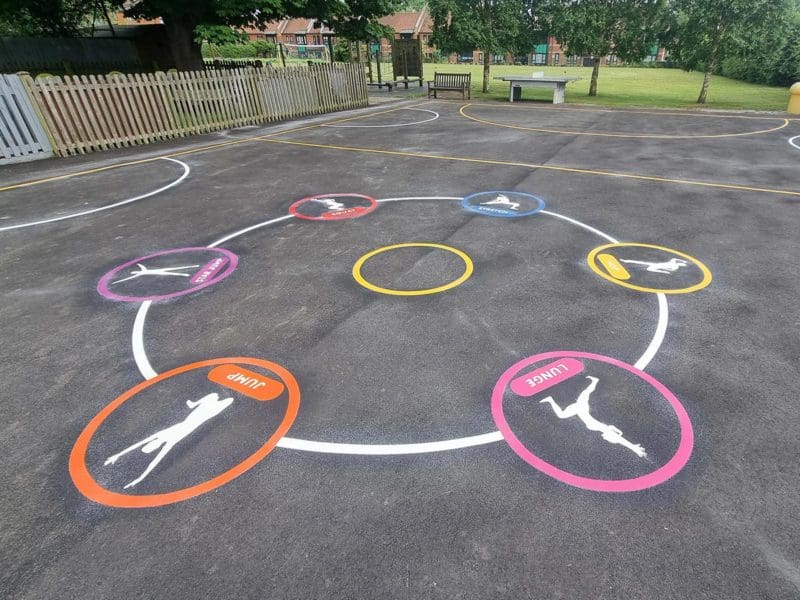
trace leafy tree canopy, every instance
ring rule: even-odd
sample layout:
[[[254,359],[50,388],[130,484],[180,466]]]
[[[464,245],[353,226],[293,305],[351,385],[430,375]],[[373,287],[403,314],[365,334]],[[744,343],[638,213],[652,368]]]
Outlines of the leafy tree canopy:
[[[642,60],[653,45],[658,43],[664,20],[665,0],[548,0],[542,9],[541,16],[550,34],[555,37],[568,53],[583,56],[591,56],[596,58],[589,95],[596,95],[600,58],[613,53],[625,62],[636,62]]]
[[[770,38],[775,29],[791,21],[793,13],[798,9],[795,0],[673,0],[670,5],[671,10],[669,33],[667,44],[671,57],[687,70],[705,70],[705,75],[698,102],[702,104],[706,101],[712,74],[719,63],[729,57],[747,50],[751,46],[758,46],[761,40]]]
[[[444,52],[467,52],[478,48],[484,52],[484,73],[483,90],[488,91],[489,67],[492,55],[505,53],[522,54],[532,51],[537,39],[543,36],[542,32],[535,29],[533,16],[534,0],[431,0],[429,7],[434,24],[431,42]]]

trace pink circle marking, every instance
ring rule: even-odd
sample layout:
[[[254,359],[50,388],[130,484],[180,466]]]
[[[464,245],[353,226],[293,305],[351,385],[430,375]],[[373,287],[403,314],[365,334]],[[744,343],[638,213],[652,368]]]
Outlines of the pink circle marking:
[[[492,415],[499,430],[513,451],[530,465],[548,475],[566,484],[585,489],[604,492],[627,492],[643,490],[660,484],[677,474],[689,460],[693,449],[694,437],[691,421],[685,409],[678,399],[665,386],[650,375],[631,365],[613,358],[591,353],[570,351],[554,351],[535,355],[521,360],[510,367],[501,375],[494,388],[491,400]],[[594,479],[576,475],[560,469],[533,454],[517,437],[510,428],[503,411],[503,395],[511,380],[520,370],[536,362],[556,358],[572,358],[593,360],[610,364],[623,369],[642,379],[657,390],[668,402],[677,416],[680,428],[680,442],[677,450],[671,459],[665,464],[651,473],[635,478],[620,480]]]
[[[97,292],[108,299],[131,302],[158,301],[181,296],[192,293],[214,284],[230,275],[236,268],[238,261],[237,255],[225,249],[204,247],[190,247],[186,248],[179,248],[161,251],[137,258],[120,265],[108,272],[97,282]],[[160,256],[186,252],[201,251],[218,253],[227,259],[227,263],[219,274],[189,288],[168,294],[148,296],[130,296],[117,294],[109,289],[110,282],[121,271],[137,263]]]
[[[378,206],[377,200],[371,197],[360,194],[352,193],[334,193],[332,194],[320,194],[303,198],[293,203],[289,209],[290,214],[302,219],[320,221],[342,220],[356,218],[363,216],[375,210]],[[340,213],[332,212],[325,213],[320,216],[312,216],[306,215],[298,211],[299,206],[314,199],[331,198],[340,198],[347,197],[364,199],[369,202],[369,206],[362,206],[352,207],[345,209]]]

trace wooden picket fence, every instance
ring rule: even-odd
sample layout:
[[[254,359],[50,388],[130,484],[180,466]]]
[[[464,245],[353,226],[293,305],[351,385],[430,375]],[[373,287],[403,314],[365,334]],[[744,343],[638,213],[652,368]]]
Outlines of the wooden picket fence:
[[[63,156],[146,143],[189,135],[367,106],[367,92],[363,67],[357,64],[336,63],[278,69],[268,67],[188,72],[75,76],[36,78],[22,76],[23,83],[38,106],[53,140],[55,154]]]

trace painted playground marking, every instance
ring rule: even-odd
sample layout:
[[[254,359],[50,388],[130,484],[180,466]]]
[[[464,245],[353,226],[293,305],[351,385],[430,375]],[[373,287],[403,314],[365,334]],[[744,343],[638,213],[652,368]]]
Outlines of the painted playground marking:
[[[367,289],[382,294],[398,296],[419,296],[440,293],[454,288],[462,284],[472,275],[474,268],[473,262],[467,254],[457,248],[437,243],[413,242],[411,243],[401,243],[377,248],[365,254],[357,260],[352,269],[352,276],[358,283]],[[361,273],[363,265],[368,259],[385,252],[403,248],[427,248],[444,250],[452,253],[461,258],[465,265],[465,270],[459,277],[445,284],[433,288],[404,290],[391,289],[378,286],[366,280]]]
[[[214,284],[229,276],[237,267],[238,257],[233,253],[222,248],[191,247],[173,249],[156,252],[149,255],[131,260],[116,267],[102,276],[97,285],[97,292],[108,299],[131,302],[158,301],[178,297],[196,292]],[[187,254],[191,257],[182,261],[200,260],[199,264],[167,266],[147,265],[151,260]],[[137,294],[133,293],[144,284],[145,290],[157,280],[168,280],[170,290],[155,294],[151,293]],[[134,291],[124,293],[118,288],[112,289],[114,285],[134,281]],[[122,272],[133,266],[137,267],[128,273]],[[198,254],[212,255],[204,258],[197,258]]]
[[[462,208],[480,214],[493,217],[513,218],[533,215],[545,208],[545,201],[541,198],[532,194],[513,191],[486,191],[469,195],[463,198],[461,202]]]
[[[797,149],[800,150],[800,143],[797,143],[796,140],[800,140],[800,135],[792,137],[788,141],[788,143]]]
[[[437,452],[466,448],[500,441],[504,439],[500,430],[477,435],[438,441],[413,443],[389,444],[366,444],[327,442],[284,437],[277,443],[278,447],[312,452],[351,455],[380,456],[414,454]],[[138,369],[144,378],[149,380],[159,376],[149,361],[144,345],[144,329],[146,318],[152,302],[146,301],[140,305],[135,318],[131,337],[133,356]],[[645,369],[656,355],[664,340],[669,320],[669,309],[666,295],[657,293],[658,311],[657,323],[653,336],[644,352],[634,363],[634,367],[641,370]],[[213,242],[209,247],[215,247],[252,231],[294,218],[290,214],[267,220],[228,234]],[[542,209],[541,214],[569,223],[612,243],[619,243],[615,238],[589,225],[570,217]],[[379,199],[377,203],[386,203],[406,201],[461,201],[462,197],[431,196],[419,197],[410,196]]]
[[[547,128],[539,128],[508,124],[482,119],[473,115],[467,114],[466,109],[473,104],[466,104],[459,109],[459,113],[467,119],[487,125],[524,131],[581,136],[647,139],[698,139],[721,138],[738,137],[769,133],[785,128],[791,123],[788,119],[776,119],[784,121],[781,125],[771,128],[746,132],[723,134],[704,134],[686,135],[629,133],[615,132],[596,132],[576,130],[563,130]]]
[[[440,117],[439,113],[435,111],[426,109],[406,107],[396,110],[410,110],[429,113],[435,116],[420,120],[411,122],[391,124],[371,125],[357,125],[349,124],[345,125],[337,124],[323,125],[323,127],[332,128],[383,128],[402,127],[418,125],[430,122],[439,119]]]
[[[162,157],[159,159],[169,161],[177,164],[184,168],[182,175],[172,182],[153,191],[131,198],[105,206],[100,207],[66,215],[25,223],[0,227],[0,232],[46,224],[80,217],[116,208],[154,196],[180,184],[190,173],[191,169],[186,163],[172,158]]]
[[[290,427],[297,415],[300,401],[299,387],[293,375],[283,367],[269,361],[246,357],[235,357],[207,360],[184,365],[148,379],[125,392],[102,409],[87,425],[77,439],[69,457],[69,473],[78,490],[89,499],[108,506],[123,508],[139,508],[160,506],[182,501],[206,493],[231,481],[251,468],[267,456]],[[87,453],[93,437],[114,412],[133,397],[162,381],[190,371],[225,365],[243,365],[260,367],[276,374],[288,393],[288,402],[285,414],[276,429],[256,451],[239,463],[206,481],[192,486],[164,493],[137,495],[112,491],[101,485],[90,472],[87,462]],[[193,433],[199,426],[225,409],[234,401],[231,397],[220,401],[218,394],[212,393],[196,401],[187,401],[186,405],[191,411],[183,421],[156,432],[106,459],[105,465],[115,464],[125,453],[140,449],[147,454],[160,451],[138,478],[127,484],[125,488],[133,487],[149,474],[176,444]]]
[[[638,368],[613,358],[585,352],[556,351],[539,354],[523,359],[510,367],[501,375],[494,388],[491,401],[492,414],[500,432],[514,452],[530,465],[542,472],[566,484],[593,491],[610,492],[630,492],[646,489],[662,483],[672,477],[683,468],[691,456],[694,440],[692,424],[684,407],[671,391],[650,375]],[[643,380],[658,392],[669,405],[677,418],[680,430],[680,442],[673,456],[664,464],[647,474],[627,479],[600,479],[581,476],[559,468],[537,456],[525,446],[509,425],[504,410],[503,401],[507,388],[514,385],[515,378],[520,371],[537,362],[550,361],[559,364],[567,360],[597,361],[617,367]],[[598,383],[597,378],[589,377],[592,382],[573,404],[562,410],[552,397],[543,398],[539,403],[549,402],[556,415],[562,419],[577,415],[590,432],[600,432],[603,440],[626,447],[642,457],[647,456],[644,448],[627,440],[621,431],[614,426],[600,422],[590,415],[589,398]]]
[[[705,288],[712,282],[712,275],[709,269],[699,260],[680,251],[652,244],[626,242],[606,244],[595,248],[587,255],[587,262],[592,271],[606,280],[629,289],[644,292],[670,294],[686,294]],[[656,273],[660,275],[669,275],[686,269],[691,264],[700,272],[700,280],[690,285],[685,285],[685,282],[677,283],[675,288],[667,286],[656,288],[629,282],[634,276],[631,271],[635,266],[640,272]],[[623,258],[607,252],[628,249],[642,249],[655,250],[668,256],[668,260],[654,260],[650,261],[638,260],[631,257]],[[661,278],[668,284],[670,279]],[[634,266],[627,267],[621,263]]]
[[[375,210],[378,206],[375,199],[365,195],[350,193],[335,193],[333,194],[324,194],[307,197],[297,201],[291,205],[289,210],[290,214],[302,219],[320,221],[330,221],[356,218],[361,217]]]

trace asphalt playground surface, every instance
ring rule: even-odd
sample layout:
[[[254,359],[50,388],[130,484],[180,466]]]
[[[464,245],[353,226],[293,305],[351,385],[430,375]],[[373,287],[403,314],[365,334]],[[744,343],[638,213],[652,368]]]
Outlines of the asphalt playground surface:
[[[2,333],[0,428],[0,596],[14,599],[69,598],[455,598],[800,599],[800,412],[798,402],[800,339],[800,121],[776,114],[616,110],[540,104],[410,100],[370,109],[105,153],[0,168],[0,326]]]

